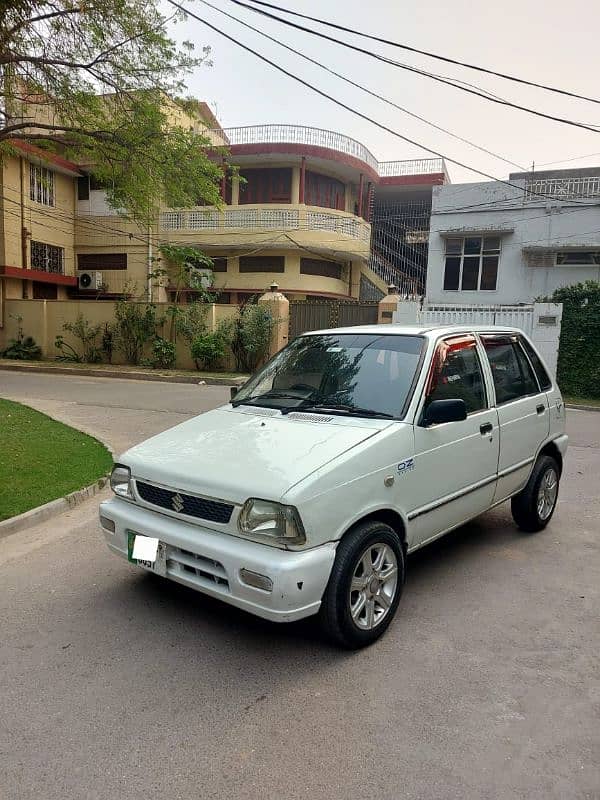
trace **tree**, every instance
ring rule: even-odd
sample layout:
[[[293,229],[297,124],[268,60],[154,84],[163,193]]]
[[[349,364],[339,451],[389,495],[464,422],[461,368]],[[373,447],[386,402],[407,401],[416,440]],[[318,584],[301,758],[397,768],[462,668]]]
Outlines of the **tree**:
[[[209,48],[205,47],[197,58],[189,41],[180,47],[167,35],[167,24],[183,20],[180,11],[167,18],[160,13],[154,0],[0,0],[0,154],[14,152],[15,138],[59,153],[80,163],[89,163],[96,177],[105,185],[110,205],[145,223],[154,217],[160,201],[171,207],[220,203],[219,184],[222,175],[221,166],[210,160],[205,149],[210,143],[202,124],[198,102],[181,98],[184,76],[200,64],[209,65]]]
[[[177,332],[181,330],[185,336],[186,331],[200,323],[200,319],[198,313],[186,314],[179,304],[182,289],[193,289],[197,296],[197,301],[194,305],[194,311],[201,306],[215,301],[215,296],[210,290],[213,284],[214,276],[212,270],[214,263],[210,257],[195,247],[182,245],[162,244],[158,247],[162,256],[166,259],[168,267],[160,266],[160,259],[156,259],[159,263],[150,274],[150,280],[157,281],[158,286],[165,278],[169,277],[174,288],[174,295],[173,302],[169,307],[167,314],[170,318],[169,338],[172,342],[176,341]]]

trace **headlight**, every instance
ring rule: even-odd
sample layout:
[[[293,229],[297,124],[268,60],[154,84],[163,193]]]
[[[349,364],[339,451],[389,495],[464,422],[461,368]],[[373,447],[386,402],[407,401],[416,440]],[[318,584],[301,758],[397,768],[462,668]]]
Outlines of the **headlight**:
[[[306,542],[305,532],[297,511],[294,507],[255,498],[251,498],[244,504],[238,520],[238,526],[241,532],[257,540],[262,540],[269,544],[288,545],[300,545]]]
[[[113,468],[110,479],[110,484],[113,491],[116,495],[129,499],[133,499],[133,493],[131,489],[131,472],[129,468],[120,464],[116,464]]]

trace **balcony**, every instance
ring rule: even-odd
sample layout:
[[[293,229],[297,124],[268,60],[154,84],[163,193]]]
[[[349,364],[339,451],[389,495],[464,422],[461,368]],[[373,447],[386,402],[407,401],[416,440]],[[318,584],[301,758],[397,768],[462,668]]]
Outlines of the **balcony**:
[[[444,159],[437,158],[379,162],[366,146],[354,139],[337,132],[300,125],[267,124],[261,125],[226,128],[219,132],[229,146],[272,144],[284,144],[301,145],[324,148],[355,158],[367,165],[380,177],[395,177],[415,175],[442,174],[448,177]]]
[[[527,200],[538,201],[543,200],[545,196],[550,200],[572,201],[588,199],[596,203],[600,198],[600,176],[575,177],[527,179],[525,190],[525,196]]]
[[[189,240],[206,247],[218,247],[233,249],[257,243],[267,248],[309,247],[326,253],[345,252],[350,257],[364,258],[368,256],[371,231],[371,226],[361,218],[349,213],[318,207],[304,206],[296,207],[288,205],[277,206],[270,204],[255,206],[231,207],[221,211],[211,208],[201,208],[163,211],[160,216],[160,231],[167,234],[176,233],[179,241],[181,235],[190,234]]]

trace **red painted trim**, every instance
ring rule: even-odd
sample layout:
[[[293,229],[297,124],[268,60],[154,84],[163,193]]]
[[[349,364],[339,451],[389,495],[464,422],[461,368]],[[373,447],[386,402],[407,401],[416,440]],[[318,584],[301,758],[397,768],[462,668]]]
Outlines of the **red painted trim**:
[[[24,280],[31,280],[44,283],[69,286],[77,286],[78,282],[77,277],[64,275],[56,273],[50,273],[39,270],[18,268],[6,265],[0,265],[0,277],[13,278]]]
[[[305,185],[306,163],[306,157],[302,155],[301,167],[300,171],[299,192],[299,204],[304,204],[305,200]]]
[[[366,212],[365,221],[369,223],[371,222],[371,212],[373,200],[374,187],[372,183],[369,183],[367,197],[367,207]]]
[[[358,158],[327,148],[311,145],[279,143],[266,143],[262,144],[253,144],[233,145],[229,148],[232,156],[242,155],[288,154],[320,158],[340,163],[367,174],[375,182],[379,182],[379,177],[373,168]]]
[[[384,177],[379,179],[379,186],[385,186],[424,185],[442,185],[446,183],[446,175],[443,173],[433,173],[431,174],[409,175]]]
[[[358,192],[358,205],[357,216],[360,217],[362,216],[363,194],[363,188],[364,180],[362,172],[360,176]]]
[[[34,155],[47,162],[55,165],[72,172],[78,176],[82,175],[79,166],[75,163],[62,158],[50,152],[37,147],[27,142],[17,139],[9,139],[9,144],[30,155]]]

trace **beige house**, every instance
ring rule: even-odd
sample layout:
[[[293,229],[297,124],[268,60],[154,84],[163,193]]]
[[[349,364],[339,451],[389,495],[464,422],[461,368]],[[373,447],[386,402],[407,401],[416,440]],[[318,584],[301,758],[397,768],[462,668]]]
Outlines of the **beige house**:
[[[174,121],[207,134],[215,147],[209,155],[223,166],[220,208],[200,206],[183,209],[163,209],[147,230],[124,218],[107,204],[105,191],[95,181],[91,170],[22,142],[14,141],[14,154],[3,161],[0,195],[0,298],[110,300],[126,293],[158,301],[173,299],[175,287],[168,279],[159,287],[147,277],[155,267],[160,243],[184,244],[208,253],[214,260],[214,281],[219,303],[236,303],[264,291],[274,281],[291,300],[311,297],[352,300],[385,294],[386,288],[404,268],[372,254],[371,217],[376,189],[382,200],[406,197],[411,203],[416,192],[431,193],[431,186],[446,181],[445,168],[433,160],[418,162],[378,162],[365,145],[340,133],[294,125],[268,125],[222,129],[206,104],[198,101],[195,116],[174,116]],[[188,288],[184,293],[192,300],[194,292]]]

